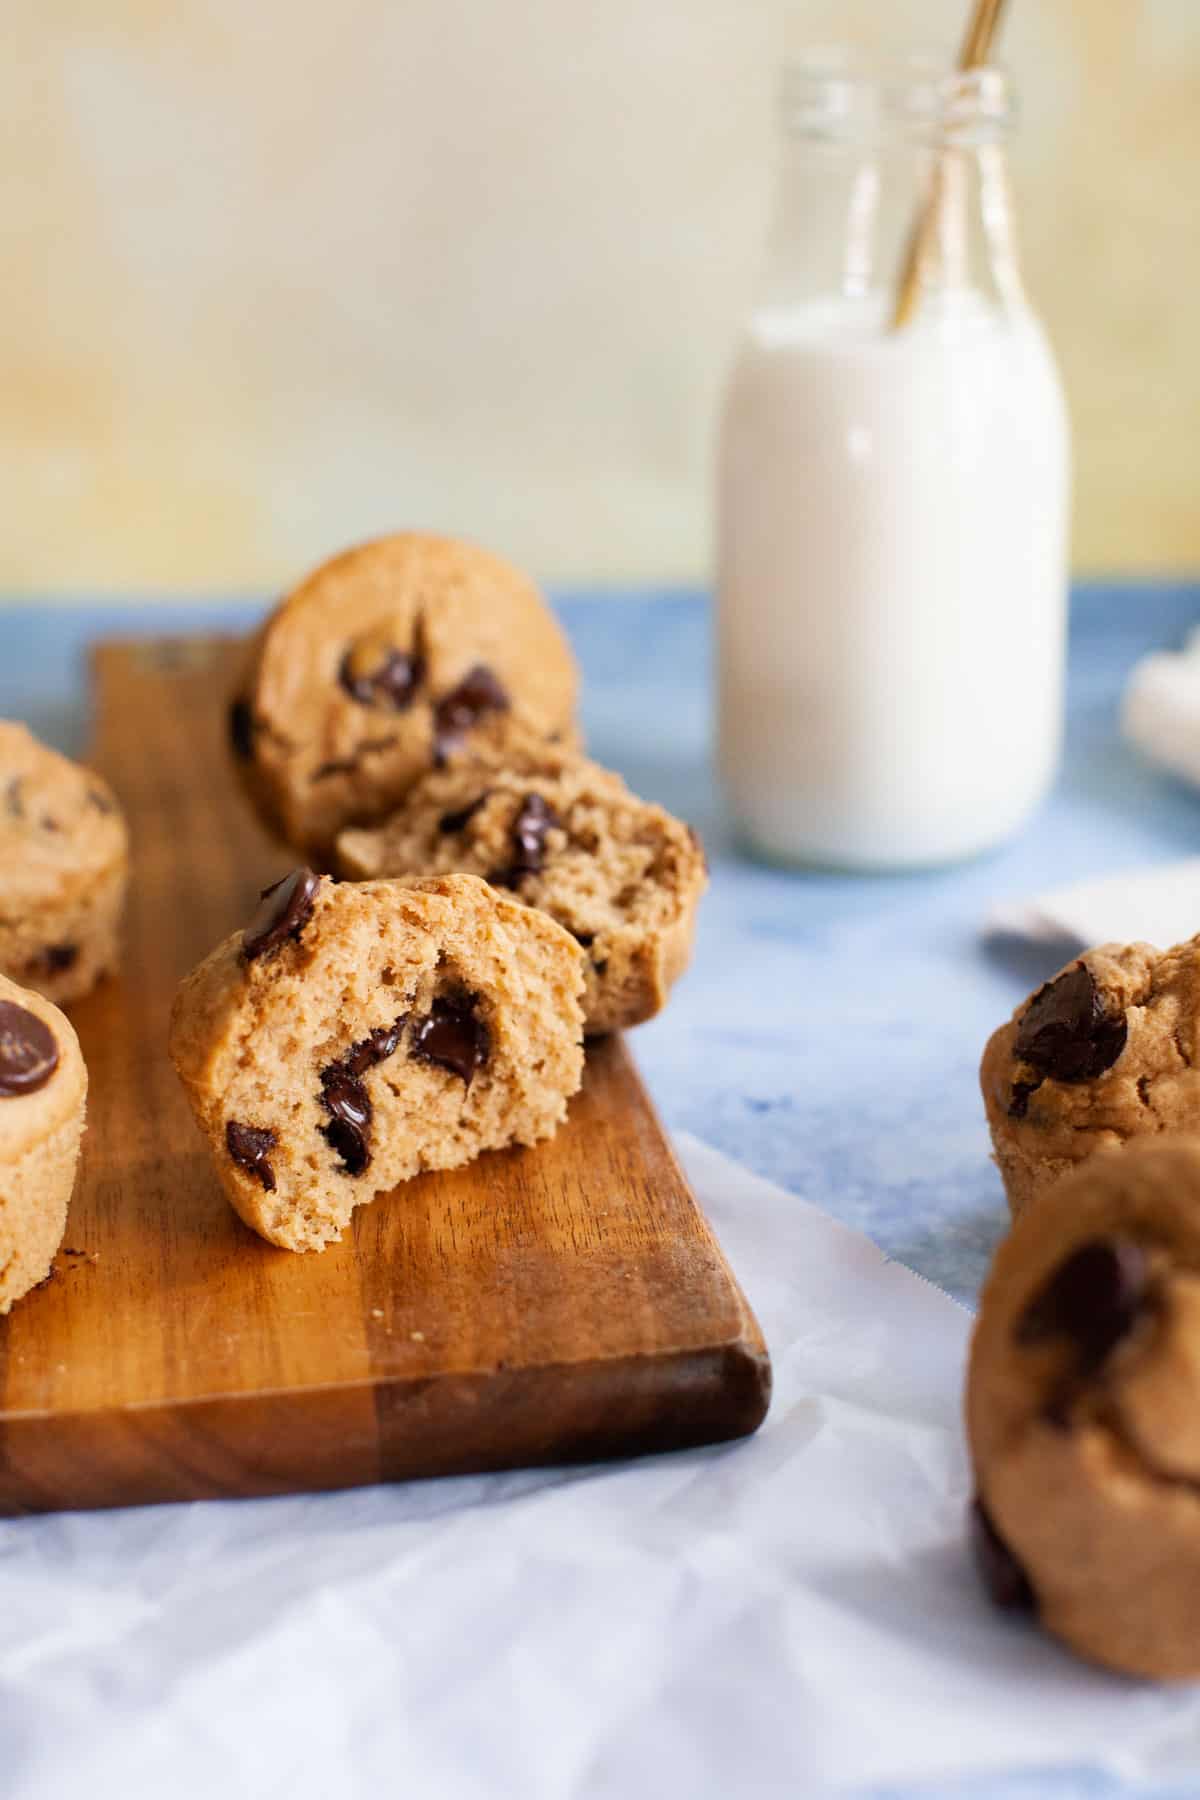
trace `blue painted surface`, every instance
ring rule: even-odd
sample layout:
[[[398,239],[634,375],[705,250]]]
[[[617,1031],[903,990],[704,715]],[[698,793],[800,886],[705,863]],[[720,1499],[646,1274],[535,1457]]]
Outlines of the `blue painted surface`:
[[[708,614],[700,595],[567,597],[560,609],[585,671],[585,724],[592,754],[620,769],[635,787],[696,823],[709,848],[714,882],[702,911],[695,963],[664,1015],[635,1034],[636,1052],[668,1124],[691,1130],[758,1171],[866,1231],[893,1255],[963,1299],[971,1300],[1006,1219],[999,1182],[991,1166],[975,1074],[986,1035],[1056,960],[1042,951],[987,948],[979,926],[991,903],[1141,862],[1194,854],[1200,844],[1200,796],[1153,773],[1121,743],[1115,726],[1118,696],[1131,663],[1149,648],[1176,644],[1200,617],[1200,586],[1085,589],[1076,596],[1071,638],[1069,731],[1063,773],[1048,803],[1022,837],[999,853],[959,869],[893,878],[782,872],[741,857],[720,808],[708,761]],[[64,609],[0,608],[0,715],[23,716],[52,741],[78,751],[87,741],[82,659],[85,644],[96,635],[244,627],[257,613],[252,604],[134,609],[115,604]],[[1107,1775],[1034,1771],[998,1783],[942,1784],[922,1792],[999,1800],[1036,1795],[1105,1797],[1130,1791]],[[1159,1794],[1196,1793],[1194,1778]],[[878,1800],[916,1791],[880,1788]]]

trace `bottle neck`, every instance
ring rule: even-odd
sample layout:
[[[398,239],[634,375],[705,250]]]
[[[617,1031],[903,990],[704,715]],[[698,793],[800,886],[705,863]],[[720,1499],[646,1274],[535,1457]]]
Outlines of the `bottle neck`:
[[[992,119],[979,123],[977,93],[954,100],[957,89],[949,85],[948,121],[879,120],[879,107],[863,121],[852,112],[861,92],[852,89],[845,111],[808,109],[799,122],[786,113],[763,298],[766,306],[791,308],[819,301],[874,302],[886,312],[915,232],[920,225],[916,318],[1013,313],[1024,306],[1003,130]]]

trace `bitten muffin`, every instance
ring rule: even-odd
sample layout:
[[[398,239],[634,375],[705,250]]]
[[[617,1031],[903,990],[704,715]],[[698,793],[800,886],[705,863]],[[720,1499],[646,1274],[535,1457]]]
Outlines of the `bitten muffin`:
[[[64,1232],[85,1117],[87,1074],[75,1032],[66,1017],[49,1001],[0,975],[0,1314],[6,1314],[17,1300],[47,1277]]]
[[[1140,1139],[1119,1155],[1093,1156],[1022,1215],[996,1255],[983,1295],[971,1351],[967,1391],[967,1424],[978,1492],[971,1529],[982,1574],[998,1604],[1035,1611],[1043,1626],[1088,1659],[1131,1674],[1164,1678],[1200,1676],[1200,1138]]]
[[[0,971],[62,1005],[79,999],[118,963],[120,919],[127,881],[128,841],[125,823],[111,789],[103,779],[38,742],[22,724],[0,720]]]
[[[556,1131],[582,1075],[582,958],[576,943],[552,921],[465,875],[408,884],[393,881],[341,886],[301,868],[265,892],[255,920],[221,944],[180,986],[171,1023],[170,1052],[231,1203],[248,1225],[272,1242],[294,1251],[319,1250],[340,1236],[354,1208],[423,1170],[459,1167],[487,1149],[538,1142]]]
[[[577,755],[544,753],[517,759],[518,767],[501,770],[464,766],[430,774],[414,787],[403,807],[376,831],[350,830],[339,836],[336,862],[342,874],[355,880],[461,871],[478,875],[551,915],[587,952],[584,1010],[589,1035],[634,1025],[657,1014],[690,957],[697,904],[707,882],[705,859],[696,833],[660,807],[639,800],[617,775]]]
[[[230,741],[244,784],[266,825],[313,860],[327,861],[339,830],[352,823],[374,823],[395,808],[415,781],[432,767],[526,739],[573,741],[577,672],[566,639],[536,588],[512,566],[478,548],[426,534],[404,533],[369,543],[325,563],[275,609],[254,642],[230,712]]]
[[[1166,1131],[1200,1131],[1200,936],[1163,953],[1146,944],[1106,945],[1075,959],[1017,1009],[1012,1019],[992,1035],[981,1062],[981,1085],[997,1161],[1014,1215],[1095,1150],[1119,1148],[1133,1139]]]

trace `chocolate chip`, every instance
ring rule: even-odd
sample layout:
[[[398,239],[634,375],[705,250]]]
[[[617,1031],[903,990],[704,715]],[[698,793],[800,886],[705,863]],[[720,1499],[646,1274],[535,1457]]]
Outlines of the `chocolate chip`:
[[[226,1126],[226,1144],[229,1155],[237,1164],[258,1178],[264,1190],[273,1192],[276,1188],[276,1179],[268,1158],[269,1153],[277,1144],[277,1133],[271,1129],[244,1124],[230,1120]]]
[[[489,667],[480,664],[473,667],[456,686],[436,704],[434,716],[434,743],[435,759],[442,763],[465,735],[487,712],[508,710],[510,697]]]
[[[593,967],[597,976],[601,977],[606,973],[608,966],[608,959],[598,959],[593,961]]]
[[[33,1092],[45,1085],[58,1066],[59,1054],[55,1038],[47,1024],[34,1013],[11,1001],[0,1001],[0,1097],[14,1097]]]
[[[590,948],[595,942],[595,933],[584,931],[572,931],[572,935],[582,948]]]
[[[977,1496],[971,1503],[968,1516],[968,1529],[971,1548],[978,1571],[990,1598],[997,1607],[1012,1610],[1033,1610],[1036,1604],[1034,1591],[1024,1570],[997,1531],[981,1499]]]
[[[47,947],[42,954],[42,961],[46,969],[52,973],[63,972],[73,967],[78,959],[79,949],[76,944],[64,943]]]
[[[1148,1268],[1145,1252],[1130,1239],[1098,1238],[1082,1244],[1052,1274],[1034,1296],[1017,1321],[1014,1334],[1018,1344],[1032,1346],[1061,1336],[1074,1344],[1087,1368],[1097,1367],[1132,1328],[1146,1301]]]
[[[516,854],[513,861],[529,870],[541,869],[545,858],[545,840],[547,832],[559,823],[557,814],[541,794],[534,792],[526,797],[512,826],[512,836]]]
[[[438,1065],[461,1078],[469,1088],[475,1072],[486,1062],[491,1047],[487,1027],[475,1012],[473,996],[457,1000],[439,999],[434,1002],[429,1015],[414,1026],[411,1043],[411,1053],[418,1058]]]
[[[331,1068],[349,1075],[358,1076],[390,1057],[398,1046],[407,1015],[403,1015],[391,1025],[378,1027],[357,1043]]]
[[[40,823],[43,829],[52,833],[60,833],[62,829],[60,821],[51,815],[47,814],[41,818]]]
[[[423,657],[394,648],[385,649],[379,662],[365,671],[358,666],[361,660],[353,647],[343,657],[339,670],[339,681],[344,690],[360,704],[376,706],[385,705],[396,711],[403,711],[412,705],[425,674]]]
[[[368,1143],[368,1135],[372,1114],[372,1105],[364,1085],[356,1076],[333,1069],[322,1076],[322,1101],[331,1114],[331,1122],[320,1130],[341,1159],[348,1173],[355,1176],[363,1173],[371,1159]]]
[[[243,933],[242,954],[249,961],[275,948],[290,937],[298,937],[311,915],[320,883],[317,874],[301,866],[262,892],[258,909]]]
[[[369,1132],[373,1104],[360,1078],[366,1071],[391,1056],[398,1046],[405,1022],[405,1015],[389,1025],[376,1028],[321,1072],[322,1101],[331,1115],[330,1123],[320,1129],[351,1175],[360,1175],[370,1163]]]
[[[490,795],[491,789],[485,789],[477,798],[465,806],[455,811],[445,813],[440,817],[437,828],[439,833],[448,835],[460,832],[485,803]]]
[[[1127,1040],[1127,1023],[1124,1013],[1112,1014],[1087,964],[1079,962],[1037,992],[1021,1018],[1014,1044],[1015,1057],[1030,1064],[1043,1077],[1073,1084],[1092,1079],[1111,1067],[1119,1057]]]
[[[5,788],[5,802],[6,810],[11,817],[22,818],[25,811],[23,797],[24,777],[17,775],[10,778]]]
[[[541,794],[534,792],[525,797],[510,829],[513,854],[511,864],[489,874],[487,878],[491,885],[516,889],[525,875],[541,871],[545,860],[545,840],[548,830],[560,823],[557,814]]]
[[[237,697],[231,703],[228,716],[229,739],[234,753],[241,761],[251,760],[254,748],[254,722],[251,706],[245,698]]]
[[[525,872],[537,872],[544,866],[546,851],[546,835],[550,829],[560,824],[557,814],[541,794],[534,792],[526,797],[512,825],[512,840],[514,848],[513,868]]]
[[[398,711],[411,705],[424,674],[423,664],[420,658],[394,650],[375,675],[373,681],[376,693]]]

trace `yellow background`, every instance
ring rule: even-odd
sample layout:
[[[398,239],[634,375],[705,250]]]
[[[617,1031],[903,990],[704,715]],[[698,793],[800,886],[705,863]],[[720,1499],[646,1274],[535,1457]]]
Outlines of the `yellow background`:
[[[245,589],[276,584],[346,540],[407,521],[459,530],[494,544],[553,580],[691,579],[707,572],[713,413],[732,339],[755,286],[770,192],[775,64],[790,44],[848,36],[954,44],[965,0],[818,0],[789,5],[727,0],[64,0],[8,8],[0,81],[3,272],[0,278],[0,589]],[[1028,284],[1060,351],[1077,435],[1076,564],[1087,572],[1200,568],[1200,363],[1195,344],[1200,271],[1200,9],[1195,0],[1012,0],[1005,50],[1025,100],[1016,168]]]

